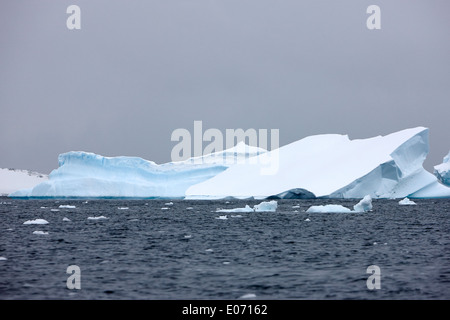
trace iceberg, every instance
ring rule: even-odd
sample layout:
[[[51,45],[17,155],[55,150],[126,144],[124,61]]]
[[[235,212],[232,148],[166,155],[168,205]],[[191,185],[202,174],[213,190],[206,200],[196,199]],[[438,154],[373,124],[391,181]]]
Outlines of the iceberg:
[[[429,150],[428,138],[429,130],[424,127],[416,127],[381,136],[365,139],[350,139],[347,135],[327,134],[310,136],[270,151],[246,145],[242,142],[230,149],[186,160],[161,164],[135,157],[107,157],[88,152],[74,151],[58,155],[59,167],[50,173],[48,179],[34,186],[13,192],[9,196],[15,198],[152,198],[177,199],[222,199],[227,197],[241,199],[268,199],[353,198],[360,199],[367,195],[373,198],[450,198],[450,187],[445,185],[448,181],[448,155],[442,165],[436,166],[437,177],[422,167]],[[277,170],[265,170],[268,166]],[[242,161],[249,158],[254,161]]]
[[[354,208],[354,212],[366,212],[372,210],[372,199],[370,195],[366,195],[360,202],[353,207]]]
[[[159,165],[154,162],[137,157],[106,157],[92,153],[78,151],[74,151],[62,154],[58,157],[59,167],[50,173],[49,179],[31,188],[20,190],[12,193],[8,196],[15,198],[161,198],[184,198],[186,189],[190,186],[206,180],[225,170],[230,166],[243,162],[248,158],[266,152],[264,149],[248,146],[241,142],[234,147],[220,152],[176,162],[171,162]]]
[[[429,130],[423,126],[400,131],[384,136],[351,140],[347,135],[329,134],[310,136],[266,153],[256,156],[256,163],[235,165],[209,179],[189,187],[186,192],[186,199],[218,199],[226,197],[245,198],[253,197],[258,198],[278,197],[292,190],[304,190],[301,194],[312,194],[316,197],[333,198],[361,198],[369,194],[372,198],[437,197],[450,197],[450,188],[439,183],[434,175],[426,171],[422,165],[429,151],[428,136]],[[271,167],[277,166],[278,170],[272,174],[261,174],[261,167],[268,162]],[[277,151],[277,156],[272,155]]]
[[[434,169],[434,173],[440,182],[447,186],[450,186],[450,150],[449,153],[444,157],[443,162],[444,163],[435,166]]]

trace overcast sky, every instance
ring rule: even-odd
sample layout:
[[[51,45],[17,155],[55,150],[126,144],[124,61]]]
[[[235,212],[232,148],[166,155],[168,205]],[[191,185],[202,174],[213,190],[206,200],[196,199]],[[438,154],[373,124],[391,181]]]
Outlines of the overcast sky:
[[[202,120],[204,128],[280,129],[280,146],[314,134],[329,133],[347,134],[352,138],[364,138],[418,126],[430,127],[430,154],[425,164],[427,169],[440,162],[450,148],[449,130],[450,120],[450,1],[410,0],[383,1],[379,0],[326,1],[274,0],[72,0],[46,1],[1,0],[0,8],[0,167],[28,169],[46,173],[56,168],[58,154],[73,150],[82,150],[109,156],[137,156],[160,163],[170,161],[171,150],[176,143],[171,141],[171,132],[179,127],[193,131],[193,120]],[[66,7],[75,3],[81,7],[81,30],[68,30]],[[371,3],[381,7],[381,30],[368,30],[366,9]]]

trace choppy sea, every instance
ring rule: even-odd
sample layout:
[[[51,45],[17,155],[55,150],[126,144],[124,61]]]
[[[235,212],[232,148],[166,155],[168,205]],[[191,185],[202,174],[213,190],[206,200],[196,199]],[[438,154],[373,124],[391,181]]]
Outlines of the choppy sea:
[[[373,200],[373,211],[365,213],[305,213],[311,205],[338,204],[351,208],[358,200],[336,200],[326,199],[304,200],[278,200],[277,212],[224,213],[216,212],[219,208],[240,208],[261,203],[255,200],[230,200],[208,201],[167,200],[20,200],[0,198],[0,299],[254,299],[450,299],[450,200],[414,200],[416,205],[399,205],[398,200]],[[23,224],[36,219],[45,219],[48,224]],[[367,271],[369,266],[377,266],[379,273],[372,274]],[[77,271],[68,271],[68,266],[76,266]],[[369,289],[368,282],[379,287]]]

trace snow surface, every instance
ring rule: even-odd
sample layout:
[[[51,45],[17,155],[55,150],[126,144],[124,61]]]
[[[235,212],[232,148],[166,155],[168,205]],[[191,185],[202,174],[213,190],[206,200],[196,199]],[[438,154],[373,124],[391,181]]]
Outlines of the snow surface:
[[[271,156],[274,150],[258,156],[257,164],[238,164],[208,180],[189,187],[186,192],[187,199],[217,199],[229,196],[239,198],[262,198],[282,194],[288,190],[303,189],[318,197],[341,198],[361,198],[368,194],[373,198],[402,198],[413,194],[418,197],[450,197],[450,188],[437,186],[437,178],[425,170],[422,165],[428,153],[428,128],[417,127],[374,138],[350,140],[346,135],[330,134],[311,136],[277,149],[278,156]],[[271,166],[278,165],[278,171],[273,174],[261,174],[261,163],[269,163],[275,161]]]
[[[31,188],[48,179],[49,176],[35,172],[25,170],[7,169],[0,168],[0,196],[5,196],[11,193],[22,189]]]
[[[434,169],[434,173],[435,175],[438,179],[440,181],[447,186],[450,186],[450,150],[449,153],[444,157],[443,162],[444,163],[435,166]]]

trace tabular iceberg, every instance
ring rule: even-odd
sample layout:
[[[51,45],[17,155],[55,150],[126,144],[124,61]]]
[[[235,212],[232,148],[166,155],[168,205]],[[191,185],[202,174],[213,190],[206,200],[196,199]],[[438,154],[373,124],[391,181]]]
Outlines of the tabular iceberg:
[[[450,197],[450,188],[440,183],[434,175],[424,170],[422,165],[428,153],[428,128],[418,127],[374,138],[350,140],[347,135],[330,134],[311,136],[269,152],[263,149],[246,146],[242,143],[233,148],[221,152],[183,161],[159,164],[136,157],[105,157],[91,153],[81,152],[68,152],[59,156],[59,167],[49,175],[49,179],[32,188],[17,191],[9,195],[13,197],[47,197],[168,198],[211,199],[228,197],[265,199],[326,197],[331,198],[362,198],[367,195],[373,198],[425,198]],[[251,159],[255,161],[235,161],[243,158]],[[263,170],[268,167],[276,170]]]

